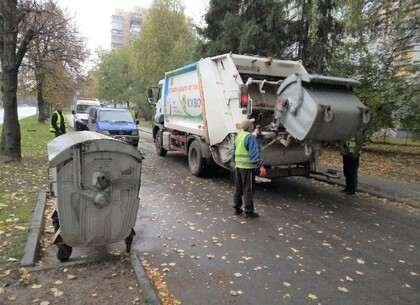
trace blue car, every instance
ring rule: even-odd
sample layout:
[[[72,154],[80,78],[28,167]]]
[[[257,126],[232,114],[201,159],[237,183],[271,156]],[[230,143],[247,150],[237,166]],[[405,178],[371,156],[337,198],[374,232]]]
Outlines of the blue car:
[[[88,126],[89,130],[103,134],[123,141],[129,143],[137,148],[139,141],[138,120],[134,120],[132,114],[126,109],[92,107],[89,112],[88,121]]]

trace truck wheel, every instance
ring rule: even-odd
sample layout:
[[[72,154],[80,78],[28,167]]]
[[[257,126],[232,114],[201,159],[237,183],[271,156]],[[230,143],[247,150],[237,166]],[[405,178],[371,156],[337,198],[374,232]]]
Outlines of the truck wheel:
[[[203,166],[203,159],[201,147],[200,143],[196,140],[194,140],[191,144],[189,148],[188,157],[188,162],[189,168],[191,172],[194,176],[198,176],[198,177],[203,175],[205,171],[205,169]]]
[[[162,135],[163,131],[161,130],[160,130],[156,133],[155,142],[156,151],[158,155],[163,157],[166,156],[167,152],[167,150],[162,147]]]

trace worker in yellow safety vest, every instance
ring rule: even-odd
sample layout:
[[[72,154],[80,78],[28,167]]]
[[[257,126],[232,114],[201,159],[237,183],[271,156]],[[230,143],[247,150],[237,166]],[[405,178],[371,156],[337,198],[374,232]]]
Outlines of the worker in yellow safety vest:
[[[254,212],[254,208],[253,197],[256,171],[259,167],[260,172],[260,176],[265,176],[266,172],[261,155],[260,148],[257,139],[252,133],[255,128],[254,123],[254,119],[247,119],[242,122],[241,127],[243,131],[236,137],[233,150],[235,165],[235,182],[234,203],[235,215],[240,215],[243,211],[242,206],[244,202],[245,214],[245,218],[255,218],[260,217],[258,213]]]
[[[62,112],[63,108],[63,104],[61,103],[57,103],[56,105],[56,109],[53,113],[51,117],[50,130],[50,132],[54,133],[56,138],[57,137],[66,133],[66,124],[65,119]]]

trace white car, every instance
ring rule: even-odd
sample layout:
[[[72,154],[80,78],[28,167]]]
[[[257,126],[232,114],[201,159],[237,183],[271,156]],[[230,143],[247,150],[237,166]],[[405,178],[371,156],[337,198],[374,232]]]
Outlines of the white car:
[[[74,127],[75,131],[89,130],[88,129],[87,125],[88,121],[88,117],[89,111],[92,106],[99,107],[101,106],[99,100],[95,98],[82,98],[84,99],[79,99],[77,100],[75,108],[72,112],[72,113],[74,117]]]

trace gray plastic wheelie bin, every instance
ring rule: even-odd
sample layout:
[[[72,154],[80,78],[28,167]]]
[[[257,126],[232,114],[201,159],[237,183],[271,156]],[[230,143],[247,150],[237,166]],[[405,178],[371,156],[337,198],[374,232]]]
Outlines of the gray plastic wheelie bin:
[[[142,156],[141,152],[127,143],[96,133],[88,131],[81,131],[64,134],[49,142],[47,146],[50,166],[56,180],[52,183],[56,198],[56,209],[52,216],[55,232],[54,243],[58,248],[58,260],[65,261],[70,257],[73,247],[96,246],[109,244],[121,241],[125,239],[127,252],[131,250],[131,244],[135,233],[133,229],[136,219],[139,203],[139,193],[141,180]]]

